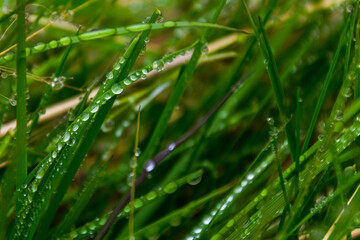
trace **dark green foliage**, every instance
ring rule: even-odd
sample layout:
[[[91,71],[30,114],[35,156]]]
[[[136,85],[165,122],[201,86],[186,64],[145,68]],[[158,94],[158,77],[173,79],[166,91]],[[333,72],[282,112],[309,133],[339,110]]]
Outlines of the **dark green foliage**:
[[[360,31],[359,0],[341,1],[314,1],[178,0],[120,1],[0,0],[0,139],[0,239],[237,239],[349,239],[360,226],[359,198],[360,114]]]

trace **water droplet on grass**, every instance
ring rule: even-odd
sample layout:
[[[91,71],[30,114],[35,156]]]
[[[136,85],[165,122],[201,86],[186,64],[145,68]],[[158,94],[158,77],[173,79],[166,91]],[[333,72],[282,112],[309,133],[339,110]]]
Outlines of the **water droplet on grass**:
[[[127,178],[127,184],[131,187],[132,187],[133,177],[134,176],[133,173],[130,173]]]
[[[111,131],[113,129],[114,125],[114,121],[111,119],[109,119],[103,123],[101,127],[102,132],[106,133]]]
[[[64,86],[64,77],[55,77],[51,83],[51,87],[55,90],[59,90],[63,88]]]
[[[13,52],[9,52],[5,54],[4,58],[6,61],[10,61],[14,59],[14,53]]]
[[[52,12],[49,18],[49,20],[51,23],[55,23],[59,18],[59,16],[57,12]]]
[[[113,67],[115,70],[119,70],[121,65],[119,64],[121,63],[115,63],[113,66]]]
[[[70,138],[70,134],[67,132],[65,132],[62,138],[63,143],[64,142],[67,142]]]
[[[202,173],[198,172],[196,173],[195,173],[191,175],[186,178],[187,183],[191,185],[196,185],[200,183],[202,178]]]
[[[208,54],[209,49],[208,48],[207,44],[205,44],[202,48],[201,50],[202,54],[206,54],[204,55]]]
[[[165,28],[169,28],[174,27],[176,26],[176,22],[172,21],[167,21],[163,23],[163,25]]]
[[[95,103],[91,103],[89,106],[89,109],[91,113],[96,113],[98,111],[99,107],[99,105]]]
[[[335,120],[337,121],[341,121],[343,118],[343,111],[341,110],[337,110],[335,116]]]
[[[90,116],[89,113],[86,112],[82,113],[82,114],[80,118],[82,121],[87,121],[88,120]]]
[[[145,170],[148,172],[152,172],[154,170],[155,166],[155,162],[152,160],[148,160],[145,165]]]
[[[165,193],[169,194],[174,193],[177,189],[178,187],[176,183],[172,182],[170,184],[169,182],[166,186],[165,184],[164,191]]]
[[[40,51],[44,50],[44,49],[46,45],[43,43],[40,42],[38,43],[34,46],[34,48],[36,51]]]
[[[107,79],[113,79],[114,76],[112,72],[108,72],[106,76]]]
[[[150,201],[156,198],[157,197],[157,193],[153,191],[152,191],[148,193],[147,193],[145,197],[146,197],[146,199]]]
[[[112,94],[120,94],[123,90],[120,84],[116,83],[111,87],[111,91],[114,93]]]
[[[164,64],[161,60],[159,61],[154,61],[152,66],[154,70],[157,70],[155,71],[159,72],[164,69]]]
[[[62,37],[59,41],[61,45],[65,46],[70,44],[71,42],[71,38],[67,36],[68,37]]]
[[[169,144],[167,149],[170,151],[173,151],[176,147],[176,143],[171,143]]]
[[[129,85],[133,82],[128,78],[127,77],[124,81],[124,84],[128,86]]]
[[[69,140],[69,144],[68,142],[69,146],[73,146],[75,144],[76,140],[74,137],[71,137]]]
[[[9,101],[10,105],[15,106],[17,105],[17,103],[16,99],[9,99]]]

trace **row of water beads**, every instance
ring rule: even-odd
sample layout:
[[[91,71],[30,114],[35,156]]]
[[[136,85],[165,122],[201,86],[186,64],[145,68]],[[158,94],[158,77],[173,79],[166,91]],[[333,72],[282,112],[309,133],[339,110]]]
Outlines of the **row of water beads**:
[[[52,164],[53,160],[56,159],[59,153],[66,143],[67,144],[72,147],[75,142],[75,135],[79,127],[80,122],[85,122],[89,120],[91,116],[90,114],[95,114],[99,108],[99,104],[103,104],[113,96],[119,94],[123,91],[123,87],[118,83],[112,84],[111,90],[106,91],[101,97],[99,97],[102,101],[98,100],[94,103],[93,101],[89,106],[77,119],[77,120],[70,125],[70,129],[65,132],[61,138],[61,142],[58,143],[48,159],[48,161],[45,161],[39,168],[37,172],[34,180],[29,187],[30,191],[26,199],[24,204],[31,203],[33,195],[37,190],[37,188],[48,167]],[[164,69],[164,60],[163,59],[154,62],[150,68],[149,67],[142,69],[141,72],[143,73],[142,78],[146,78],[143,76],[149,72],[148,69],[152,70],[151,67],[154,69],[157,71],[160,71]],[[119,71],[121,67],[121,64],[125,64],[125,59],[122,57],[119,62],[114,64],[114,70]],[[155,165],[150,159],[147,163],[146,171],[151,172],[155,167]],[[139,76],[139,72],[135,72],[137,73],[131,75],[129,79],[133,81],[137,80]],[[111,79],[115,76],[111,71],[107,75],[107,79]],[[169,150],[172,151],[177,146],[173,144],[169,144]],[[125,86],[131,83],[126,78],[124,81]],[[168,192],[172,191],[172,186],[167,186]],[[166,62],[170,62],[169,58],[168,56]],[[181,54],[185,51],[181,51],[180,54]],[[170,57],[174,59],[174,56]]]
[[[134,200],[134,205],[135,209],[139,209],[149,202],[154,200],[166,194],[170,194],[174,193],[177,189],[185,183],[192,185],[198,184],[201,180],[202,175],[202,171],[198,171],[194,173],[187,176],[184,181],[180,180],[168,183],[163,188],[159,188],[156,190],[148,192],[146,195]],[[97,218],[93,221],[77,229],[70,234],[74,239],[81,238],[92,235],[98,231],[105,223],[107,218],[109,217],[110,213],[100,218]],[[117,217],[119,219],[124,217],[128,215],[130,211],[129,203]],[[64,239],[68,238],[68,234],[64,238],[60,237],[59,239]]]

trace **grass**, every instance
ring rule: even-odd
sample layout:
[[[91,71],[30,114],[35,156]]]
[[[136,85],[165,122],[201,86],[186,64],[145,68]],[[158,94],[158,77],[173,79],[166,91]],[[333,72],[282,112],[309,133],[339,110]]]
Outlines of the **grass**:
[[[97,1],[1,1],[0,74],[0,239],[302,239],[357,239],[360,226],[359,213],[360,100],[359,1],[201,1]]]

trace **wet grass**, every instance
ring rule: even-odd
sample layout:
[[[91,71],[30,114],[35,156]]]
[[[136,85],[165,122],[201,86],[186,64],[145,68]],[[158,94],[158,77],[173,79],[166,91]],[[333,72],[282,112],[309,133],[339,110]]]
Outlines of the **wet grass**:
[[[0,123],[1,129],[0,152],[0,239],[292,239],[349,239],[359,237],[359,193],[360,119],[359,80],[360,74],[359,1],[205,1],[201,0],[187,1],[1,1],[2,11],[0,18],[1,33],[0,46]]]

